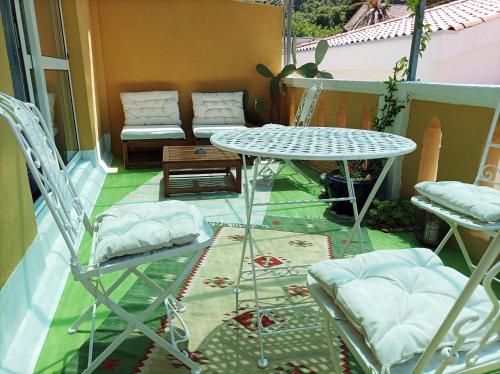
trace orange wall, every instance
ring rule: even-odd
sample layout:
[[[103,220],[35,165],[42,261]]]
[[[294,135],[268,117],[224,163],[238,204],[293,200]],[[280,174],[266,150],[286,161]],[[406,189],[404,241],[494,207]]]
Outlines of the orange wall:
[[[372,114],[376,113],[378,105],[378,96],[370,94],[342,92],[338,91],[322,91],[320,98],[324,102],[325,114],[325,127],[332,127],[337,125],[337,115],[341,103],[346,104],[346,109],[347,127],[356,128],[360,128],[361,126],[363,112],[366,107],[370,108]],[[286,114],[284,118],[288,118],[288,110],[291,94],[295,96],[296,107],[298,106],[304,89],[287,87]],[[336,167],[336,162],[331,162],[315,161],[310,164],[323,171],[330,171]],[[311,125],[317,125],[317,107],[311,123]]]
[[[440,119],[442,134],[441,148],[439,156],[437,180],[456,180],[470,183],[474,181],[485,141],[491,122],[494,110],[485,108],[413,100],[411,104],[407,136],[417,142],[417,150],[404,158],[402,172],[401,198],[408,198],[415,194],[413,187],[416,182],[424,131],[430,119],[435,115]],[[473,258],[480,258],[489,243],[471,235],[470,230],[462,230],[464,240]]]
[[[65,25],[65,31],[69,56],[76,117],[81,150],[92,150],[101,139],[104,134],[109,133],[109,115],[107,109],[107,101],[104,77],[98,20],[96,16],[98,0],[66,0],[61,3]]]
[[[491,122],[494,110],[485,108],[412,100],[407,135],[417,143],[417,150],[406,156],[403,162],[401,196],[405,198],[411,197],[414,193],[413,187],[416,182],[424,131],[430,119],[435,115],[440,119],[442,134],[441,148],[439,158],[437,180],[456,180],[470,183],[474,181],[482,152],[483,147]]]
[[[36,236],[36,226],[25,161],[20,151],[13,133],[7,125],[0,118],[0,223],[0,276],[0,291]],[[13,95],[13,89],[3,30],[2,20],[0,16],[0,91],[9,95]]]
[[[264,63],[274,71],[279,71],[281,55],[281,8],[229,0],[140,0],[108,0],[97,2],[97,13],[92,15],[99,18],[92,22],[94,27],[99,27],[104,75],[106,84],[113,154],[121,153],[120,133],[124,119],[119,93],[126,91],[159,90],[179,90],[181,119],[187,136],[191,138],[192,104],[190,94],[197,91],[207,92],[249,90],[251,100],[260,96],[268,97],[268,80],[259,76],[255,71],[256,63]]]

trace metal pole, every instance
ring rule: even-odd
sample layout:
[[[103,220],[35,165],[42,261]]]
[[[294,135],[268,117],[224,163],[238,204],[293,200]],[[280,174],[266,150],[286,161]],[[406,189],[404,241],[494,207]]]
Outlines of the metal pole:
[[[286,13],[285,2],[283,2],[282,7],[283,14],[282,15],[282,44],[283,62],[284,66],[288,64],[287,41],[286,20]]]
[[[410,55],[407,81],[415,81],[419,55],[419,48],[422,35],[422,31],[425,9],[426,4],[426,0],[420,0],[419,4],[416,9],[415,12],[414,29],[412,37],[411,51]]]
[[[287,38],[286,59],[286,64],[290,64],[291,62],[291,58],[292,36],[292,24],[293,4],[293,0],[287,0]]]

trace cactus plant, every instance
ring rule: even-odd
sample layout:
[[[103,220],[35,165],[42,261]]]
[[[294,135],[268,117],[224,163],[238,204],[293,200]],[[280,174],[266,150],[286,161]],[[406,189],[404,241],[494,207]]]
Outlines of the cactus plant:
[[[292,44],[292,57],[293,63],[284,66],[280,73],[274,75],[270,69],[263,64],[256,64],[256,71],[263,76],[270,79],[270,94],[273,99],[278,93],[284,96],[285,92],[282,79],[295,72],[304,77],[308,78],[312,78],[316,77],[320,78],[333,79],[333,75],[329,72],[320,70],[319,66],[323,60],[329,48],[328,42],[324,40],[319,41],[315,50],[315,62],[309,62],[297,68],[296,47],[296,38],[294,38]]]
[[[292,47],[291,51],[293,63],[287,65],[276,75],[266,66],[263,64],[256,64],[256,71],[263,76],[270,79],[269,86],[272,103],[273,121],[277,120],[277,116],[279,112],[279,96],[285,96],[285,90],[282,79],[295,72],[306,78],[316,78],[314,77],[329,79],[333,79],[333,75],[329,72],[320,70],[319,66],[323,60],[328,50],[329,46],[326,40],[319,41],[315,50],[315,61],[307,63],[297,68],[296,47],[296,39],[294,36],[292,43]]]

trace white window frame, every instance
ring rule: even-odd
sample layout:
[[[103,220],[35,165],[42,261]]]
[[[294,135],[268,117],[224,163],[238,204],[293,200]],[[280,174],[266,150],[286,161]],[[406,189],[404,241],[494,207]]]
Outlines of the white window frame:
[[[36,104],[34,85],[35,87],[40,111],[48,123],[52,123],[44,71],[51,70],[67,71],[68,77],[76,138],[78,150],[67,165],[67,170],[71,171],[81,158],[80,141],[79,137],[71,75],[64,24],[61,1],[57,0],[58,2],[59,15],[62,26],[62,39],[64,51],[64,58],[59,58],[44,56],[41,53],[35,9],[33,0],[15,0],[14,2],[17,21],[20,35],[19,38],[23,56],[25,72],[28,84],[29,98],[32,103]],[[24,30],[24,25],[22,17],[21,6],[24,11],[26,26],[27,30]],[[28,54],[27,43],[29,43],[29,49],[32,54]],[[48,125],[49,131],[53,131],[52,127]],[[31,72],[33,71],[34,83],[32,77]]]
[[[34,4],[33,0],[14,0],[15,16],[18,24],[19,40],[24,63],[24,70],[26,78],[28,90],[28,94],[30,102],[36,105],[38,100],[39,109],[48,123],[52,123],[44,71],[47,70],[54,70],[67,71],[68,77],[76,139],[78,149],[75,154],[66,166],[69,173],[78,164],[81,159],[81,152],[76,113],[69,60],[64,24],[61,1],[57,0],[58,2],[59,15],[62,27],[62,39],[64,51],[64,58],[55,58],[42,55],[41,50]],[[38,216],[46,206],[44,199],[38,198],[34,203],[35,216]],[[54,136],[52,126],[48,126],[49,130]]]

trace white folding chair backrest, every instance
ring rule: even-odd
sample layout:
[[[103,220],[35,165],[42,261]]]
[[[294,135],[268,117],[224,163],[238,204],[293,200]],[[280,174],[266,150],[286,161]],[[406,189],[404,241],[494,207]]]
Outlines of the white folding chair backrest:
[[[488,157],[491,151],[495,149],[500,150],[500,143],[494,143],[494,136],[496,131],[500,113],[500,101],[499,101],[495,110],[490,127],[485,144],[478,171],[474,184],[478,185],[482,182],[500,186],[500,182],[498,176],[500,173],[500,165],[497,159],[497,164],[488,164]]]
[[[25,103],[0,92],[0,118],[4,118],[12,130],[34,179],[49,209],[53,216],[70,251],[71,257],[72,270],[83,271],[77,254],[78,245],[85,229],[92,233],[92,226],[67,172],[53,139],[40,112],[33,104]]]
[[[295,114],[293,126],[298,127],[308,127],[312,119],[314,110],[322,90],[323,86],[322,82],[313,84],[311,87],[306,88],[303,93],[300,103]]]

